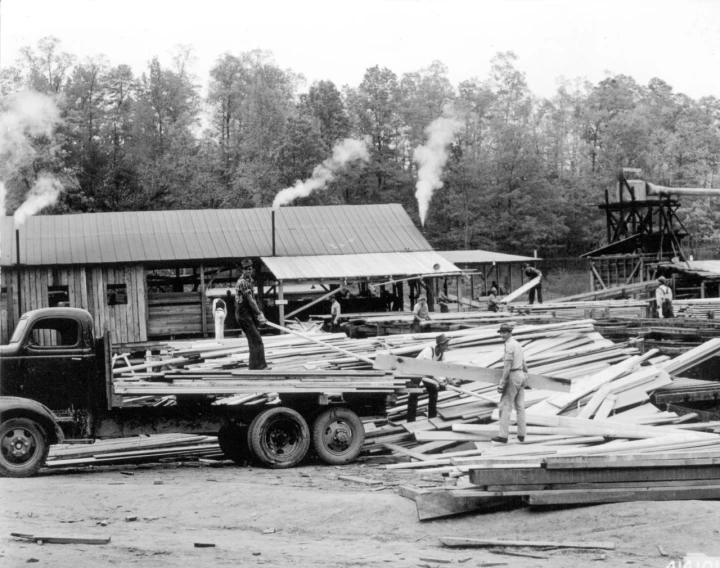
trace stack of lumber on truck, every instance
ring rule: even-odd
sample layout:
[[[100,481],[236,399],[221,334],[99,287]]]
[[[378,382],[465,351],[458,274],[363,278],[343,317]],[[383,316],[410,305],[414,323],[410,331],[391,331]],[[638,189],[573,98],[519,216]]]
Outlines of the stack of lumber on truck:
[[[110,465],[174,459],[184,459],[211,458],[222,459],[223,455],[214,436],[178,434],[163,434],[159,435],[102,440],[98,440],[90,444],[59,444],[51,446],[45,468],[61,468],[92,465]]]

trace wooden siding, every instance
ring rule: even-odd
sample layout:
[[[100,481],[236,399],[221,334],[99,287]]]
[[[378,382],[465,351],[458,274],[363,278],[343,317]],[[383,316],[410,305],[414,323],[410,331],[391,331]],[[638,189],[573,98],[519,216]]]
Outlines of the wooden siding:
[[[186,292],[182,293],[158,293],[150,294],[148,298],[148,337],[190,334],[202,334],[204,330],[202,319],[202,300],[204,295],[199,292]],[[214,329],[214,323],[208,323],[205,329]],[[211,322],[208,318],[209,308],[206,308],[206,321]]]
[[[0,300],[0,309],[3,321],[0,325],[0,338],[3,344],[7,343],[21,314],[28,311],[49,306],[49,286],[67,286],[69,306],[88,310],[93,316],[96,336],[101,337],[105,330],[111,331],[114,342],[134,342],[147,340],[147,295],[145,283],[145,271],[143,265],[129,265],[112,267],[88,267],[82,266],[62,267],[22,267],[18,283],[18,270],[5,268],[2,273],[2,286],[7,289]],[[127,304],[107,305],[107,284],[125,284],[127,291]],[[8,309],[7,302],[11,299],[13,309]],[[18,305],[18,287],[22,297]]]

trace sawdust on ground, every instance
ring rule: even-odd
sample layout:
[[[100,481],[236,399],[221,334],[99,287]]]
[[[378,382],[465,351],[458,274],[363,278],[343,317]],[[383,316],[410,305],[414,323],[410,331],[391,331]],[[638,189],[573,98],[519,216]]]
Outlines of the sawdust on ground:
[[[666,567],[689,551],[720,557],[720,501],[643,502],[535,510],[520,508],[487,514],[477,513],[419,523],[415,503],[396,494],[397,484],[443,485],[441,476],[382,469],[375,465],[359,463],[346,466],[308,465],[286,471],[227,465],[216,467],[190,463],[90,468],[59,472],[44,471],[37,477],[26,479],[0,479],[0,567],[13,568],[34,563],[55,568],[114,566],[173,567],[211,567],[267,565],[273,567],[483,566],[532,567],[621,566]],[[613,541],[616,551],[554,549],[541,551],[523,548],[505,549],[511,553],[533,554],[547,559],[511,555],[500,550],[443,548],[437,539],[442,536],[563,541]],[[109,545],[37,544],[12,538],[10,532],[47,536],[112,537]],[[340,475],[384,482],[375,486],[341,480]],[[196,542],[215,546],[198,548]],[[669,555],[662,557],[658,545]]]

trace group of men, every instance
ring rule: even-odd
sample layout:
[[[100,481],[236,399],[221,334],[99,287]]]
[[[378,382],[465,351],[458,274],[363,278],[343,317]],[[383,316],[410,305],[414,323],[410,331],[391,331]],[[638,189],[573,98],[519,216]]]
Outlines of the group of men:
[[[498,331],[504,343],[503,372],[497,390],[501,395],[499,406],[500,415],[498,436],[491,438],[493,442],[504,444],[508,442],[511,413],[514,408],[517,415],[517,440],[524,442],[527,430],[526,425],[524,390],[528,380],[528,370],[521,344],[512,337],[513,327],[503,322]],[[426,376],[421,380],[428,397],[427,417],[431,419],[437,417],[437,404],[440,391],[456,383],[451,379]],[[446,334],[441,334],[436,337],[435,346],[428,345],[418,354],[417,359],[437,361],[442,361],[448,349],[450,341]],[[417,415],[419,393],[414,392],[408,395],[407,412],[407,422],[415,422]]]

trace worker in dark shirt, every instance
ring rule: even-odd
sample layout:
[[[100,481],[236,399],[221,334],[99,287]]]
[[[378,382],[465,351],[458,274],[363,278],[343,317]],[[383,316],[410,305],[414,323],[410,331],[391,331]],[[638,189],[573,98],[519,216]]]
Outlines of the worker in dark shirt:
[[[249,370],[262,370],[268,368],[265,358],[264,345],[257,327],[266,323],[266,319],[255,300],[253,275],[254,271],[252,259],[244,259],[241,263],[242,273],[236,284],[236,299],[235,316],[239,326],[247,338],[249,350],[249,360],[248,364]]]
[[[533,304],[535,299],[536,291],[537,293],[538,303],[541,304],[543,303],[542,292],[542,272],[532,266],[528,263],[524,263],[524,272],[528,279],[531,280],[540,277],[538,284],[529,290],[529,304]]]

